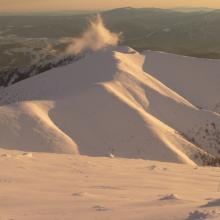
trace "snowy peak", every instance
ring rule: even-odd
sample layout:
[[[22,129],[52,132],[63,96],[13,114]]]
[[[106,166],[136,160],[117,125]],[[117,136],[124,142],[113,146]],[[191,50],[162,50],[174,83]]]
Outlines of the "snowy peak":
[[[0,121],[0,145],[10,149],[15,149],[32,151],[82,154],[92,156],[107,156],[111,155],[129,158],[138,158],[192,164],[217,164],[219,147],[218,136],[220,129],[220,118],[214,113],[198,109],[188,98],[170,87],[166,81],[164,82],[153,75],[159,72],[159,68],[155,71],[146,71],[149,63],[152,58],[149,54],[143,55],[128,47],[113,47],[90,54],[76,62],[62,67],[50,70],[42,74],[23,81],[4,89],[1,96]],[[208,130],[209,135],[204,139],[201,130],[205,125],[214,123],[212,130]],[[161,61],[158,54],[158,65]],[[156,66],[156,58],[152,61]],[[10,124],[17,125],[11,128]],[[211,138],[212,142],[206,141]]]

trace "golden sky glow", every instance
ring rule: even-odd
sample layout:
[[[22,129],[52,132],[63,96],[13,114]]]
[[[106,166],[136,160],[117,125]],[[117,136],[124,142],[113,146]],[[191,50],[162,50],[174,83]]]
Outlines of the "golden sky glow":
[[[30,12],[31,11],[49,11],[72,10],[76,10],[81,9],[83,10],[112,8],[129,6],[134,7],[158,7],[162,8],[181,7],[201,7],[220,8],[220,0],[79,0],[81,1],[75,0],[0,0],[0,11],[26,11]]]

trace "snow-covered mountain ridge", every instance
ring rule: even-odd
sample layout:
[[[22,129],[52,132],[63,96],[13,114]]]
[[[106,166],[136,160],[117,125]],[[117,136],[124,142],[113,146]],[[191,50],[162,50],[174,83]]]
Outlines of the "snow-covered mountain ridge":
[[[208,164],[217,165],[220,152],[220,119],[217,108],[220,102],[218,96],[220,77],[217,73],[220,66],[220,61],[204,60],[154,52],[139,53],[130,48],[122,47],[113,47],[89,55],[71,64],[50,70],[42,74],[24,80],[1,90],[0,101],[0,145],[4,148],[28,151],[70,153],[94,156],[107,156],[112,155],[120,157],[145,159],[192,164]]]

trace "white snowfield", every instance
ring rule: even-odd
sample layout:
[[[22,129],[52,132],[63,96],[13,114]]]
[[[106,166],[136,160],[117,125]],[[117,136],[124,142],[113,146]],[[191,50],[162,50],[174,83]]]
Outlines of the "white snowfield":
[[[16,220],[100,220],[220,220],[220,193],[219,188],[220,172],[220,168],[200,167],[171,163],[163,163],[156,161],[149,161],[137,159],[125,159],[113,158],[91,157],[75,155],[50,154],[40,153],[33,153],[32,157],[16,151],[0,151],[0,220],[7,220],[11,219]]]
[[[69,65],[57,68],[20,82],[1,90],[0,97],[0,220],[86,220],[90,219],[103,220],[220,220],[220,168],[196,166],[207,164],[214,158],[220,157],[220,73],[220,61],[191,58],[157,52],[148,52],[141,54],[128,47],[113,47],[98,52],[87,54],[85,58]]]
[[[38,152],[70,153],[91,156],[106,156],[113,155],[117,157],[134,158],[191,164],[203,164],[205,158],[211,155],[218,156],[220,152],[219,138],[220,134],[220,118],[218,114],[209,110],[218,104],[220,79],[216,69],[220,65],[219,61],[208,61],[152,52],[142,55],[130,48],[124,47],[113,47],[89,55],[79,61],[69,65],[51,70],[8,87],[1,92],[0,123],[0,146],[9,149]],[[187,65],[187,58],[195,73],[191,69],[191,75],[183,73],[177,74],[179,62],[181,72]],[[190,81],[190,76],[194,74],[198,77],[198,82],[190,83],[184,87],[184,77]],[[202,95],[207,93],[211,95],[211,101]],[[204,72],[206,67],[210,65],[210,71]],[[199,110],[198,105],[208,108]],[[174,69],[168,68],[166,62]],[[205,81],[207,86],[202,90]],[[202,77],[198,75],[202,69]],[[203,76],[208,73],[210,78]],[[175,78],[175,83],[170,79]],[[193,68],[198,64],[199,68]],[[204,61],[206,65],[200,64]]]
[[[216,111],[220,112],[220,100],[218,95],[220,91],[220,60],[202,59],[195,58],[191,57],[181,56],[166,53],[162,52],[158,52],[146,51],[144,54],[147,56],[147,61],[144,66],[145,70],[172,89],[198,107],[206,109],[212,111]]]

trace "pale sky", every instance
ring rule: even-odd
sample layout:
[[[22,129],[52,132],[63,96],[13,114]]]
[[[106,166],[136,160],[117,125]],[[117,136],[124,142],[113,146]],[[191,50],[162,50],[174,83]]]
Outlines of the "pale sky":
[[[216,8],[220,8],[220,0],[0,0],[0,11],[7,12],[14,12],[21,11],[25,12],[36,11],[51,11],[74,10],[85,10],[104,9],[120,7],[125,7],[129,6],[134,7],[158,7],[162,8],[185,7],[203,7]]]

